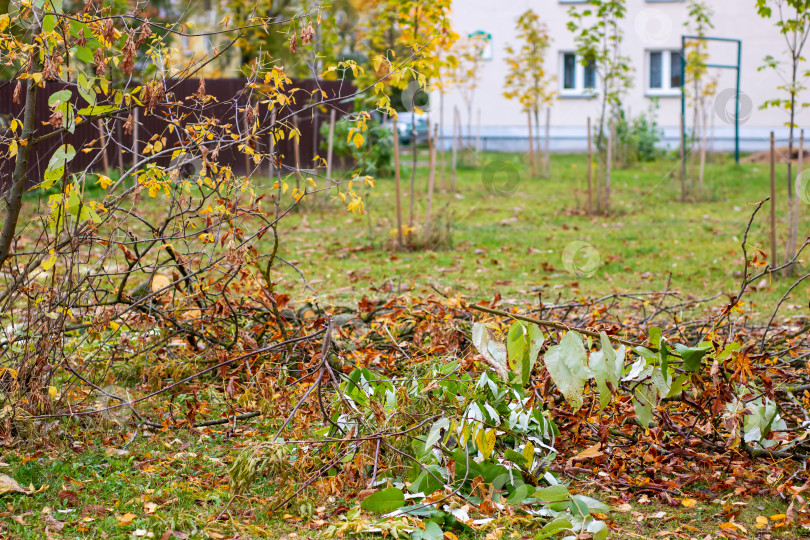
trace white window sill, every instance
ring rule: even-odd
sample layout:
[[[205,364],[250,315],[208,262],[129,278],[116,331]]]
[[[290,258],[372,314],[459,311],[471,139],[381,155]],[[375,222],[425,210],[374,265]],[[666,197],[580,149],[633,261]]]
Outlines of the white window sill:
[[[560,91],[557,96],[560,99],[591,99],[597,97],[597,94],[593,91],[567,90],[563,91]]]
[[[651,98],[670,98],[675,97],[680,98],[682,93],[680,89],[660,90],[662,89],[647,89],[645,92],[645,96]]]

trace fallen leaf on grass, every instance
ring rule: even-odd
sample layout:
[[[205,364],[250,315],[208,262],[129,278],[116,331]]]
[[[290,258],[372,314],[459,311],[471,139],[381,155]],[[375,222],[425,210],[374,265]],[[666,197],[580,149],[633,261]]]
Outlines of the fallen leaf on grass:
[[[13,491],[22,493],[26,494],[30,494],[33,490],[22,488],[18,482],[9,476],[5,474],[0,474],[0,495]]]
[[[571,467],[575,462],[580,461],[597,458],[605,455],[601,450],[602,445],[601,442],[597,442],[596,444],[583,450],[575,456],[568,460],[566,466]]]
[[[65,523],[60,521],[56,519],[50,515],[46,515],[43,519],[44,524],[48,530],[56,532],[60,532],[65,527]]]
[[[132,522],[137,516],[131,513],[127,513],[120,516],[116,516],[117,526],[126,526],[132,523]]]
[[[683,507],[689,508],[694,507],[697,503],[698,502],[694,499],[688,498],[684,498],[681,503]]]

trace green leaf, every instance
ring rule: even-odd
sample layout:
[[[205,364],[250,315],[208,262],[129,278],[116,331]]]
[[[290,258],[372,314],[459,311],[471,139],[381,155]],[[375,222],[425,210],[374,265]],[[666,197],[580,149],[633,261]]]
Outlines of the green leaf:
[[[85,116],[101,115],[118,110],[118,106],[106,104],[108,105],[101,105],[86,107],[82,108],[77,111],[77,114]],[[83,97],[87,98],[83,94]]]
[[[372,494],[361,502],[361,508],[367,511],[375,513],[387,513],[396,510],[404,505],[405,499],[403,491],[394,487],[380,490]]]
[[[561,502],[569,500],[569,493],[566,485],[560,484],[555,485],[535,490],[534,497],[540,501],[548,503]]]
[[[688,381],[689,376],[685,374],[682,374],[677,377],[673,381],[669,392],[666,397],[668,398],[676,395],[683,391],[684,385]]]
[[[486,359],[488,364],[496,371],[503,381],[508,381],[507,349],[502,340],[501,335],[498,329],[492,326],[479,323],[473,324],[472,338],[472,342],[474,346],[482,356]]]
[[[600,397],[600,403],[603,408],[610,402],[612,394],[607,384],[608,380],[616,390],[619,384],[619,377],[623,368],[624,356],[624,345],[620,346],[618,355],[613,349],[608,337],[605,332],[601,332],[600,335],[602,350],[591,353],[589,361],[589,367],[593,374]]]
[[[588,508],[589,512],[597,512],[606,513],[610,511],[610,507],[607,505],[593,498],[583,495],[573,495],[572,498],[583,504]]]
[[[659,355],[661,359],[661,365],[662,371],[666,374],[668,374],[668,370],[669,366],[668,364],[669,350],[666,344],[666,341],[662,341],[660,347],[659,351]]]
[[[646,428],[649,427],[653,417],[653,412],[656,402],[657,390],[653,385],[644,383],[636,386],[634,399],[632,400],[637,419],[640,425]]]
[[[552,379],[565,398],[574,410],[581,408],[583,404],[582,398],[584,383],[590,378],[592,374],[586,363],[587,355],[583,345],[581,336],[573,331],[569,331],[562,339],[559,345],[549,348],[545,356],[546,367]]]
[[[506,340],[509,367],[516,375],[521,384],[526,387],[529,383],[532,370],[544,340],[541,330],[536,324],[515,321],[510,327]]]
[[[79,60],[86,63],[94,63],[94,55],[92,50],[89,47],[83,46],[81,47],[74,47],[73,50],[74,53]]]
[[[75,148],[70,144],[64,144],[57,148],[57,149],[51,157],[49,162],[48,169],[53,169],[62,166],[73,159],[76,154]]]
[[[558,534],[562,532],[572,530],[573,525],[569,519],[560,517],[555,519],[547,524],[534,536],[534,540],[542,540]]]
[[[48,103],[49,107],[53,107],[57,102],[61,103],[65,103],[69,101],[72,96],[72,92],[68,89],[64,89],[54,93],[48,98]]]
[[[59,179],[61,179],[64,173],[64,165],[55,169],[49,169],[45,171],[44,176],[44,181],[39,185],[43,190],[47,190],[51,188]]]
[[[587,528],[586,527],[587,532],[591,533],[593,540],[606,540],[609,533],[609,528],[604,522],[595,520],[588,523]]]
[[[416,529],[411,533],[410,540],[443,540],[444,534],[440,526],[434,522],[428,520],[425,524],[425,529]]]
[[[651,345],[655,348],[659,348],[662,336],[662,332],[660,328],[656,327],[650,327],[648,334],[648,340]]]
[[[659,398],[663,398],[669,395],[673,380],[671,375],[659,368],[655,368],[649,378],[657,390]]]
[[[684,367],[689,370],[694,372],[699,370],[702,358],[710,351],[712,350],[712,346],[694,347],[689,347],[679,344],[675,344],[675,349],[681,356],[684,362]]]

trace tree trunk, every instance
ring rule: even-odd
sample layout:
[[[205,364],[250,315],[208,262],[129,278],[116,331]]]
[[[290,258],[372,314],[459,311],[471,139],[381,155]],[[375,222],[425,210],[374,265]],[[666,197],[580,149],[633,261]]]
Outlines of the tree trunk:
[[[20,141],[24,141],[28,144],[23,145],[18,143],[18,149],[15,166],[12,176],[12,184],[6,199],[6,209],[3,228],[0,232],[0,269],[9,258],[22,204],[22,197],[25,191],[29,163],[30,153],[34,145],[31,140],[36,129],[36,106],[38,91],[38,86],[29,78],[26,82],[26,88],[23,124]],[[39,47],[34,46],[30,56],[31,64],[29,72],[33,73],[39,71]],[[31,35],[37,35],[40,28],[36,28]]]
[[[799,190],[802,189],[803,158],[804,150],[804,131],[803,128],[800,132],[798,151],[798,156],[796,174],[796,180],[790,205],[789,214],[790,221],[788,239],[786,254],[786,261],[792,260],[796,252],[798,236],[798,227],[800,219],[800,207]],[[797,268],[793,265],[786,269],[786,275],[794,275]]]

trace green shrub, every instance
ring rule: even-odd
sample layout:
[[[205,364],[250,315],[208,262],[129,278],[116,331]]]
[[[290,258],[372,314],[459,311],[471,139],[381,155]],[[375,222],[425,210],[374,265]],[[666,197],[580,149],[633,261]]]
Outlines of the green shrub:
[[[617,148],[617,162],[623,167],[628,167],[639,161],[644,162],[653,161],[660,158],[664,155],[664,150],[660,146],[664,132],[658,127],[657,116],[658,102],[653,100],[648,111],[637,116],[633,120],[628,120],[625,111],[621,110],[616,126]]]
[[[351,161],[350,167],[361,175],[382,176],[391,174],[393,170],[393,134],[389,128],[376,119],[370,120],[368,132],[363,133],[366,142],[358,149],[354,143],[348,140],[350,130],[354,127],[355,123],[346,118],[336,121],[333,144],[333,158]],[[325,123],[321,125],[320,131],[322,138],[320,146],[324,156],[328,148],[329,123]]]

